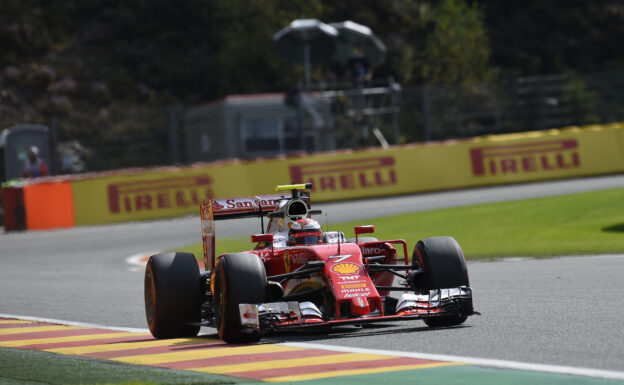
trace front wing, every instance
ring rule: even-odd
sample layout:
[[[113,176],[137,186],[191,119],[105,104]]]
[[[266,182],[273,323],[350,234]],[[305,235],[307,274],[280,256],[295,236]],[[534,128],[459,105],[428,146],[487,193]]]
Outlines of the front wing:
[[[431,317],[452,316],[459,314],[465,316],[476,314],[472,306],[472,289],[468,287],[453,288],[432,290],[427,294],[421,294],[403,293],[396,303],[394,315],[382,315],[378,312],[355,318],[333,319],[326,319],[315,305],[310,302],[276,302],[260,304],[239,304],[239,308],[242,327],[258,331],[297,329],[324,326],[332,326],[390,321],[422,319]]]

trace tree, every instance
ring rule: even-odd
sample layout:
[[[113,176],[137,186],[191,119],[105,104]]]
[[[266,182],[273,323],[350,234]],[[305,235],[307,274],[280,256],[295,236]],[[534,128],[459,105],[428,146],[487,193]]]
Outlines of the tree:
[[[431,31],[427,37],[423,54],[419,57],[421,61],[420,69],[424,82],[431,84],[437,84],[452,85],[487,81],[492,79],[495,72],[490,62],[490,55],[489,40],[483,22],[483,13],[476,2],[470,5],[461,0],[443,0],[428,14],[424,15],[429,21]]]
[[[588,1],[575,0],[559,1],[526,0],[520,1],[479,0],[485,9],[485,19],[491,33],[491,46],[493,59],[500,68],[505,77],[567,73],[587,73],[622,69],[624,65],[624,55],[620,47],[624,37],[624,3],[620,0]]]

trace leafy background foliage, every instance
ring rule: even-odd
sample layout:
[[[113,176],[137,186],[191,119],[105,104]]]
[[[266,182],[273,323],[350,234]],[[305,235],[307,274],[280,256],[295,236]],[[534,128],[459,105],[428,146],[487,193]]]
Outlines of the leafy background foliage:
[[[570,73],[616,70],[624,68],[624,56],[619,43],[624,40],[624,5],[619,1],[583,2],[579,1],[553,2],[530,0],[519,2],[452,0],[252,0],[189,0],[182,2],[162,0],[113,1],[95,0],[2,0],[0,7],[0,129],[18,123],[49,123],[54,117],[61,120],[61,139],[78,139],[87,143],[114,143],[121,136],[148,138],[154,146],[167,135],[151,125],[145,111],[169,105],[191,105],[239,93],[281,92],[291,90],[303,77],[303,68],[280,59],[274,52],[272,35],[296,18],[317,18],[328,23],[349,19],[369,26],[385,43],[388,49],[386,62],[374,71],[377,78],[392,77],[404,86],[427,84],[438,85],[466,84],[535,74]],[[314,66],[313,80],[327,82],[348,80],[345,69],[334,63]]]

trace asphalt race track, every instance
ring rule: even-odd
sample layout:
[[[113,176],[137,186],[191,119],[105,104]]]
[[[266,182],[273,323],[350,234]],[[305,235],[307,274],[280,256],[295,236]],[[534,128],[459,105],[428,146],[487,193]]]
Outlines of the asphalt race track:
[[[435,330],[426,328],[423,322],[399,322],[363,328],[346,327],[336,334],[294,334],[268,337],[270,341],[299,342],[497,359],[524,362],[624,371],[624,330],[621,326],[624,310],[619,292],[624,272],[624,255],[569,257],[540,260],[522,259],[469,263],[469,272],[475,295],[475,307],[483,315],[472,317],[461,327]],[[146,328],[143,309],[143,270],[125,263],[128,256],[185,245],[201,240],[198,215],[179,219],[41,232],[0,234],[0,314],[30,316],[122,327]],[[316,205],[327,213],[329,223],[411,211],[560,194],[624,186],[624,175],[508,186]],[[257,232],[260,228],[255,220],[246,221],[243,227],[240,220],[219,223],[217,231],[220,236]]]

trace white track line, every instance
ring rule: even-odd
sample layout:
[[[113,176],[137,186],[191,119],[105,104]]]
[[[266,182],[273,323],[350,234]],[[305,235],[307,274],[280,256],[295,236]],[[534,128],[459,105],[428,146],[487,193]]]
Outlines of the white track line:
[[[159,251],[152,251],[150,252],[144,252],[135,254],[125,258],[125,262],[131,266],[130,271],[144,271],[148,257],[155,254],[159,254]]]
[[[149,329],[131,328],[120,327],[106,326],[96,324],[77,322],[70,321],[28,316],[5,314],[0,314],[0,318],[10,318],[23,320],[35,322],[40,322],[57,324],[62,325],[72,326],[89,328],[106,329],[118,331],[123,331],[135,333],[150,333]]]
[[[583,376],[610,379],[624,380],[624,372],[586,368],[582,368],[554,365],[538,364],[483,358],[411,352],[394,351],[351,347],[337,346],[309,343],[280,343],[280,345],[314,349],[321,349],[344,352],[397,356],[441,361],[449,361],[460,362],[479,366],[506,369],[531,371]]]
[[[351,353],[363,353],[414,358],[442,361],[460,362],[479,366],[502,369],[532,371],[558,374],[582,376],[607,379],[624,380],[624,372],[607,370],[574,367],[521,362],[482,358],[436,354],[397,351],[328,345],[320,344],[292,342],[290,343],[275,343],[278,345],[314,349],[319,349]],[[42,322],[73,326],[104,329],[137,333],[149,333],[149,329],[115,327],[86,323],[44,318],[16,315],[4,314],[0,314],[0,317],[18,319],[36,322]]]

